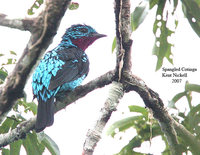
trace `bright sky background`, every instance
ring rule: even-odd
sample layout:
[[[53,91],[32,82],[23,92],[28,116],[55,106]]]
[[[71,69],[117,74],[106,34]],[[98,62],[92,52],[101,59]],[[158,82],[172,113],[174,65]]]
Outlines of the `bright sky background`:
[[[184,89],[185,81],[187,80],[191,83],[200,83],[199,79],[200,73],[200,63],[199,59],[200,55],[199,48],[199,38],[191,29],[187,21],[182,14],[179,14],[180,21],[178,27],[177,32],[174,38],[175,46],[173,54],[174,56],[174,66],[177,67],[186,67],[197,68],[198,71],[194,73],[188,72],[188,78],[182,78],[182,82],[178,84],[172,84],[171,78],[162,78],[162,69],[155,73],[156,57],[152,55],[152,49],[154,41],[154,36],[152,32],[152,27],[155,17],[155,8],[154,11],[150,13],[145,21],[137,31],[133,33],[132,37],[133,41],[132,53],[133,73],[143,79],[147,85],[158,93],[166,105],[167,106],[169,100],[176,94],[185,90]],[[112,42],[115,34],[115,23],[114,16],[113,1],[103,0],[99,1],[89,0],[77,1],[80,5],[79,9],[74,11],[68,10],[61,23],[60,28],[52,44],[50,45],[49,50],[53,49],[60,41],[65,29],[73,24],[84,23],[92,26],[100,33],[106,34],[107,37],[98,40],[86,50],[90,60],[90,72],[84,83],[86,83],[91,80],[114,68],[115,64],[115,54],[111,53]],[[62,154],[72,154],[76,155],[81,154],[83,145],[86,135],[88,129],[93,127],[94,123],[98,119],[100,110],[103,105],[107,95],[108,87],[96,90],[88,95],[84,98],[69,106],[55,115],[55,120],[54,125],[44,130],[58,145]],[[0,53],[6,53],[11,50],[15,51],[20,56],[29,38],[30,33],[3,27],[0,27]],[[94,155],[110,155],[119,151],[122,146],[130,140],[135,132],[134,130],[129,130],[127,134],[123,134],[123,140],[114,140],[104,135],[102,140],[98,145]],[[8,14],[13,17],[23,17],[27,10],[32,5],[31,0],[27,1],[28,0],[8,0],[0,3],[0,12]],[[133,104],[144,106],[144,104],[137,94],[133,92],[125,95],[118,108],[118,112],[115,112],[108,126],[115,121],[131,115],[128,111],[128,105]],[[158,146],[153,140],[151,148],[147,142],[144,146],[146,151],[158,155],[164,149],[162,145]],[[26,90],[29,91],[28,96],[32,100],[31,85],[31,81],[29,81],[26,86]],[[182,102],[178,102],[177,105],[183,112],[187,107],[183,99]],[[199,94],[194,94],[193,102],[197,104],[199,103]],[[171,65],[165,59],[164,63],[164,67],[174,67]],[[121,113],[126,111],[126,116]]]

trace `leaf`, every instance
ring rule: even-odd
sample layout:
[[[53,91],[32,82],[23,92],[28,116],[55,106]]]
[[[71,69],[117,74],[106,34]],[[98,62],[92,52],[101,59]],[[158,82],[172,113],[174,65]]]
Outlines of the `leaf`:
[[[31,111],[35,116],[37,112],[37,105],[33,102],[27,102],[26,97],[26,93],[24,93],[24,98],[22,98],[17,101],[17,105],[13,107],[15,108],[13,110],[18,112],[18,107],[17,106],[19,105],[24,107],[25,108],[24,112],[28,113],[26,112]]]
[[[134,151],[132,150],[136,147],[140,147],[143,141],[143,140],[141,136],[136,136],[130,141],[129,142],[129,143],[122,148],[120,152],[115,155],[126,155],[124,154],[129,155],[133,155],[134,154],[135,155]]]
[[[20,149],[22,144],[22,140],[18,140],[10,144],[10,155],[20,155]]]
[[[183,4],[182,2],[183,6],[183,12],[186,17],[188,20],[191,26],[197,35],[200,37],[200,15],[199,17],[200,11],[200,4],[199,4],[200,2],[196,0],[197,1],[193,0],[189,0],[191,1],[186,0],[182,0]]]
[[[133,117],[128,117],[124,119],[117,121],[113,124],[111,125],[107,131],[107,135],[111,135],[113,138],[116,133],[116,129],[118,129],[118,131],[123,131],[133,126],[135,122],[136,121],[143,120],[144,116],[131,116]]]
[[[200,85],[187,83],[185,85],[185,90],[188,91],[192,91],[200,93]]]
[[[148,13],[149,9],[149,3],[147,1],[143,1],[138,5],[140,6],[137,6],[133,12],[132,14],[131,12],[131,27],[132,31],[135,31],[144,20],[146,17]]]
[[[7,64],[13,64],[13,60],[14,59],[11,58],[7,59]]]
[[[28,133],[25,140],[23,140],[23,145],[26,151],[27,155],[42,155],[42,152],[43,154],[45,148],[43,144],[42,146],[42,144],[38,142],[36,133],[34,132],[32,133]]]
[[[166,58],[167,58],[170,63],[173,64],[172,54],[171,52],[171,48],[173,45],[169,43],[167,39],[175,31],[171,31],[167,26],[167,18],[165,21],[163,18],[163,13],[165,6],[166,1],[162,0],[164,1],[159,1],[156,17],[156,21],[154,23],[153,31],[156,38],[154,45],[153,51],[153,55],[156,55],[157,57],[156,71],[160,69],[163,63],[163,59]]]
[[[79,8],[79,3],[74,2],[70,2],[72,3],[69,5],[69,10],[75,10]]]
[[[40,7],[44,2],[43,0],[35,0],[35,1],[31,7],[32,8],[29,8],[27,12],[29,16],[30,15],[33,15],[35,13],[34,10],[35,9],[39,9]]]
[[[60,151],[58,146],[49,136],[44,133],[44,138],[43,136],[42,144],[48,149],[51,154],[52,155],[60,155]]]
[[[5,121],[4,121],[0,127],[0,134],[7,133],[11,127],[13,125],[14,121],[13,119],[7,117]]]
[[[187,125],[189,125],[191,129],[198,127],[198,125],[200,122],[199,116],[200,108],[200,104],[196,106],[191,109],[187,116],[188,118],[188,119],[189,124]]]
[[[0,71],[0,78],[3,82],[8,75],[8,73],[7,72],[2,70],[1,68]]]
[[[175,108],[176,110],[175,103],[183,97],[186,96],[187,92],[185,91],[180,93],[179,93],[174,96],[171,101],[169,101],[168,107],[173,108]]]
[[[25,101],[23,104],[26,109],[25,108],[25,112],[29,111],[33,112],[34,115],[38,114],[37,113],[37,105],[33,102],[26,103],[28,102],[25,103]]]
[[[28,9],[27,13],[29,14],[27,15],[33,15],[34,14],[33,9]]]
[[[136,112],[140,113],[145,116],[146,120],[148,117],[148,112],[146,108],[140,106],[132,105],[130,106],[129,107],[130,112]]]
[[[150,141],[150,132],[149,134],[150,129],[148,128],[151,126],[147,126],[144,128],[140,128],[140,129],[136,136],[130,140],[128,144],[123,147],[120,152],[115,155],[131,155],[140,154],[142,153],[134,152],[133,150],[134,148],[141,147],[142,143],[145,141]],[[153,135],[152,133],[152,138],[157,137],[155,136],[163,135],[163,134],[160,129],[160,127],[157,123],[152,126]]]
[[[15,55],[17,55],[16,52],[12,51],[10,51],[10,54]]]
[[[174,12],[175,12],[178,5],[178,0],[173,0],[174,2],[174,8],[172,14],[174,14]]]
[[[151,10],[156,4],[158,4],[158,1],[160,0],[149,0],[149,5]]]
[[[10,155],[10,150],[8,149],[2,148],[2,155]]]
[[[113,53],[116,47],[116,35],[115,37],[112,44],[112,53]]]

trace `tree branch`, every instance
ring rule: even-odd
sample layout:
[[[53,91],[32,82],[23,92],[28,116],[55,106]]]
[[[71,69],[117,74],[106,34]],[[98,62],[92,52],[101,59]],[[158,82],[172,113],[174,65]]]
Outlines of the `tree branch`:
[[[170,145],[171,154],[174,155],[181,155],[181,151],[179,145],[176,132],[173,125],[174,120],[173,119],[168,113],[164,107],[164,105],[158,94],[149,88],[147,86],[142,80],[132,75],[128,74],[124,74],[123,79],[125,83],[124,82],[125,89],[127,92],[132,91],[136,91],[140,96],[143,100],[145,104],[148,108],[152,110],[154,118],[156,118],[158,121],[162,130],[166,137],[168,141],[169,147]]]
[[[66,96],[61,96],[58,98],[57,99],[55,112],[56,112],[66,107],[66,106],[83,97],[92,91],[98,88],[100,88],[111,83],[114,77],[114,71],[110,71],[105,74],[93,80],[82,86],[77,87],[74,91],[67,92],[65,95]],[[26,133],[27,133],[31,130],[34,129],[35,121],[36,121],[36,117],[34,117],[29,120],[26,121],[19,124],[18,127],[12,130],[8,133],[4,134],[0,134],[0,147],[3,147],[9,144],[14,141],[22,138],[25,137]]]
[[[6,114],[12,107],[15,103],[18,98],[22,97],[24,87],[30,73],[33,67],[36,63],[38,59],[44,52],[52,41],[53,38],[57,32],[60,22],[70,2],[70,0],[47,0],[46,3],[46,7],[44,11],[40,13],[38,17],[34,20],[34,22],[32,26],[33,28],[31,32],[32,32],[32,34],[28,43],[21,57],[15,67],[13,71],[7,78],[4,86],[1,88],[0,93],[0,122],[1,122]]]
[[[116,0],[115,3],[115,11],[116,29],[116,36],[117,46],[117,50],[116,55],[117,53],[116,66],[116,75],[118,75],[118,79],[120,82],[122,72],[130,72],[131,68],[131,51],[132,41],[130,38],[131,34],[130,29],[130,0]]]
[[[31,32],[33,28],[34,19],[29,18],[21,19],[16,19],[8,18],[10,17],[4,14],[0,13],[0,26],[4,26],[6,27],[18,29],[24,31],[29,31]]]
[[[91,81],[85,85],[80,86],[74,89],[76,90],[72,91],[67,91],[64,95],[66,96],[61,95],[57,98],[56,107],[55,111],[58,111],[64,108],[68,105],[74,102],[80,98],[84,97],[86,95],[90,92],[98,88],[100,88],[104,87],[104,86],[109,84],[113,81],[114,77],[114,71],[109,71],[103,75]]]
[[[113,82],[111,88],[110,88],[108,97],[104,105],[104,106],[101,110],[101,115],[99,119],[97,121],[93,129],[89,129],[87,133],[86,139],[83,147],[83,151],[82,155],[92,155],[97,144],[101,138],[101,134],[106,124],[110,118],[112,113],[112,112],[116,111],[117,105],[118,107],[119,99],[123,97],[124,93],[123,86],[122,84],[117,82]]]
[[[22,139],[26,137],[26,133],[30,132],[30,129],[31,131],[34,127],[36,121],[36,117],[34,117],[29,120],[25,121],[21,123],[14,129],[9,132],[4,134],[0,134],[0,148],[5,146],[19,139]]]

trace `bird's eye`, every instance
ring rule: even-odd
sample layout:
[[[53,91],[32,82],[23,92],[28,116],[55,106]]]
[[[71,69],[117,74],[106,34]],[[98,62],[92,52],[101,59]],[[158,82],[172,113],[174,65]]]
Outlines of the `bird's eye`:
[[[89,32],[88,31],[88,29],[84,28],[80,29],[80,32],[85,33]]]

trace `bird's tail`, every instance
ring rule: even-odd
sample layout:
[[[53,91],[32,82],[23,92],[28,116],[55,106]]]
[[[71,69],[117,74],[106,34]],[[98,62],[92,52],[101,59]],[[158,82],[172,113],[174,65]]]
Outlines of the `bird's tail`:
[[[40,132],[44,130],[47,126],[51,126],[53,124],[54,120],[54,97],[52,97],[45,102],[44,101],[40,99],[38,104],[37,117],[35,126],[35,130],[36,132]]]

